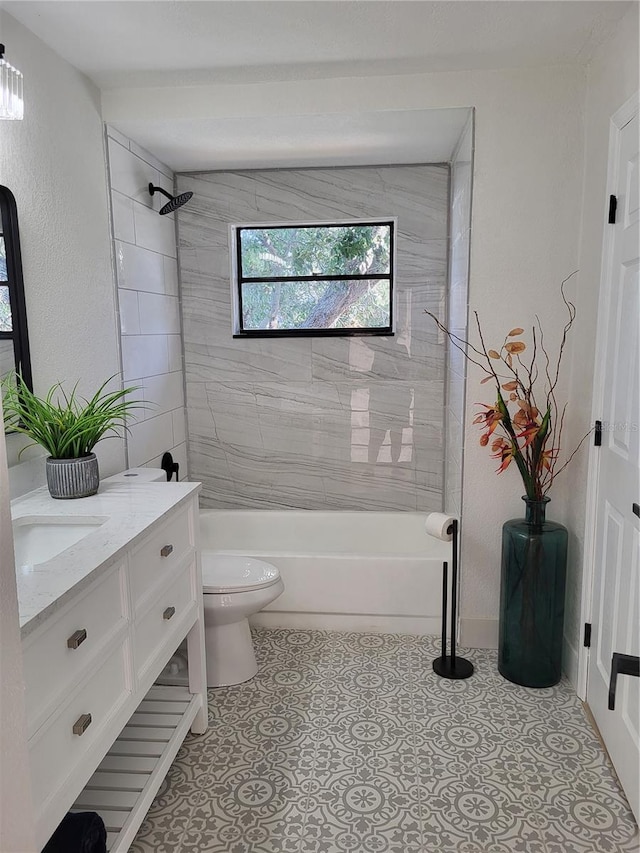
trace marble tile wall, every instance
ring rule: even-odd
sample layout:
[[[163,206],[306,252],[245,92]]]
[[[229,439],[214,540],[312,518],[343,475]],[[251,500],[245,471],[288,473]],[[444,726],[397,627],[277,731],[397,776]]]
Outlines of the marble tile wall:
[[[180,479],[187,477],[186,437],[180,308],[179,304],[175,218],[173,214],[161,216],[157,212],[166,199],[159,195],[150,196],[147,186],[150,182],[173,194],[174,176],[170,169],[113,128],[107,127],[109,171],[123,373],[125,385],[140,386],[136,396],[145,401],[146,408],[138,412],[127,436],[128,466],[159,467],[163,453],[169,449],[180,466]]]
[[[451,244],[449,260],[449,285],[447,297],[447,321],[449,327],[457,336],[467,337],[468,291],[471,213],[472,167],[472,116],[470,116],[453,156],[451,167],[451,219],[450,226]],[[462,508],[462,474],[465,407],[465,387],[466,365],[464,357],[458,349],[447,343],[445,442],[447,450],[445,458],[444,504],[447,512],[460,516]]]
[[[203,482],[202,503],[211,507],[439,511],[443,504],[445,349],[423,311],[429,309],[445,317],[447,268],[449,168],[444,165],[198,173],[177,176],[178,192],[194,191],[193,200],[177,214],[185,355],[190,475]],[[229,246],[230,225],[276,222],[314,222],[397,216],[396,335],[387,337],[233,339]]]

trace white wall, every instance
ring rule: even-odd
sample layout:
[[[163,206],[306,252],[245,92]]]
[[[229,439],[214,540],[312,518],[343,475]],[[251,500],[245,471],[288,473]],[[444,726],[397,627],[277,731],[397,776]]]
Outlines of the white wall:
[[[8,475],[4,435],[0,432],[0,540],[2,544],[0,551],[0,801],[0,850],[4,853],[35,853],[34,826],[29,772],[21,649],[9,498]],[[2,412],[0,400],[0,421]]]
[[[126,386],[140,388],[132,396],[145,402],[145,409],[137,411],[127,437],[128,467],[159,467],[163,453],[169,450],[178,464],[180,479],[187,477],[187,466],[181,326],[179,302],[175,218],[174,214],[160,216],[158,211],[168,200],[159,193],[149,194],[148,185],[160,186],[173,195],[174,177],[172,172],[150,154],[111,128],[108,128],[108,154],[114,240],[114,251],[118,290],[119,316],[124,380]]]
[[[35,391],[41,393],[60,380],[69,385],[80,379],[79,392],[90,395],[107,377],[120,372],[111,251],[103,135],[99,93],[96,86],[5,12],[0,10],[0,30],[11,60],[25,75],[25,120],[0,122],[0,182],[10,188],[16,197],[21,239],[29,335]],[[110,438],[96,446],[102,477],[124,468],[124,441]],[[39,462],[33,464],[20,489],[32,488],[44,481],[44,465]],[[15,463],[16,437],[8,437],[9,463]]]
[[[451,161],[450,200],[450,234],[447,303],[447,326],[457,337],[466,338],[469,282],[469,254],[470,250],[473,138],[473,113],[469,117],[454,151]],[[446,387],[445,435],[444,507],[445,511],[460,517],[462,508],[463,451],[462,435],[466,416],[464,395],[466,374],[466,364],[462,352],[447,339],[445,343],[447,354]]]
[[[587,70],[585,126],[584,192],[583,201],[579,263],[580,273],[574,296],[578,312],[572,353],[567,430],[567,446],[577,443],[590,427],[592,396],[590,392],[594,368],[598,300],[601,272],[603,239],[608,205],[606,190],[610,117],[639,89],[638,8],[637,3],[620,22],[609,40],[601,46]],[[567,500],[567,524],[572,534],[570,540],[570,555],[565,626],[565,667],[574,684],[576,679],[578,651],[582,633],[580,602],[582,588],[583,562],[590,555],[584,553],[585,523],[585,502],[589,455],[598,452],[588,449],[573,462],[561,487],[571,498]]]

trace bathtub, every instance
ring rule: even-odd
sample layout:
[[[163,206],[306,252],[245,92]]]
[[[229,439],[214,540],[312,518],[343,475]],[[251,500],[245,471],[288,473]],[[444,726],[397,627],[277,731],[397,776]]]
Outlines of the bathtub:
[[[200,515],[201,546],[203,551],[228,554],[243,554],[267,560],[278,567],[285,585],[285,591],[279,598],[252,619],[252,624],[272,627],[438,634],[440,630],[442,573],[442,561],[451,559],[451,545],[424,533],[424,513],[220,510],[202,509]]]

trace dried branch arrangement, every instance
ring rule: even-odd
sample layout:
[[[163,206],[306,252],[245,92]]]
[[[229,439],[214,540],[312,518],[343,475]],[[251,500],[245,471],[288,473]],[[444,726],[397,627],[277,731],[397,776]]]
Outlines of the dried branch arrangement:
[[[540,318],[536,315],[531,331],[530,348],[522,339],[526,331],[519,326],[509,330],[499,350],[486,347],[478,313],[474,312],[479,341],[479,347],[454,334],[431,312],[426,312],[455,347],[462,352],[466,359],[480,368],[486,375],[481,383],[494,382],[496,387],[496,402],[492,405],[477,403],[484,409],[473,420],[482,430],[480,446],[490,446],[491,456],[500,462],[497,473],[502,473],[514,461],[522,477],[527,498],[540,501],[550,489],[559,473],[565,469],[590,433],[586,434],[563,463],[560,458],[563,431],[567,404],[560,406],[556,394],[568,334],[575,320],[576,309],[565,293],[565,286],[574,272],[561,283],[560,291],[568,316],[554,363],[546,345]]]

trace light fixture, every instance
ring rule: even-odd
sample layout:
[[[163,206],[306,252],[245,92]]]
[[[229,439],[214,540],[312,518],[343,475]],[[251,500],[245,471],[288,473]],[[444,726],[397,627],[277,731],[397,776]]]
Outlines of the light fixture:
[[[7,62],[4,58],[5,45],[0,44],[0,119],[22,120],[24,116],[23,87],[23,74]]]

